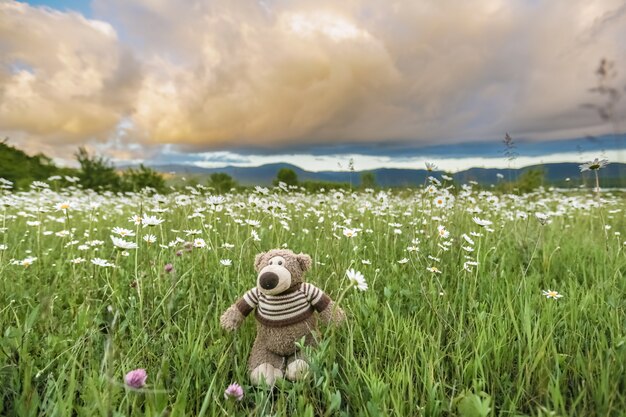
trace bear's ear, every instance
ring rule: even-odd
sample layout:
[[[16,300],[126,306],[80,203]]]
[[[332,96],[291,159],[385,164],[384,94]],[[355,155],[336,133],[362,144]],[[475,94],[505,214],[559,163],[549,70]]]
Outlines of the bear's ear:
[[[262,252],[262,253],[257,254],[255,258],[254,267],[257,272],[259,271],[259,267],[263,260],[263,259],[266,254],[266,252]]]
[[[312,264],[312,260],[310,256],[306,254],[301,253],[297,255],[297,259],[300,266],[303,272],[308,270],[311,268]]]

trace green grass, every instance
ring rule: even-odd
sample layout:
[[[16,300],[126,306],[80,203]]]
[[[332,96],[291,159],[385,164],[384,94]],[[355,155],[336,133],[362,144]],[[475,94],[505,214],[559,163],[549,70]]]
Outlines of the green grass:
[[[626,363],[625,196],[605,194],[598,204],[592,194],[544,192],[515,197],[500,195],[495,203],[486,192],[461,191],[447,209],[432,207],[431,198],[420,191],[395,192],[383,198],[370,194],[305,194],[272,190],[259,204],[249,204],[249,194],[227,195],[224,203],[215,207],[199,189],[188,205],[175,205],[176,194],[163,197],[161,203],[145,195],[103,196],[79,191],[6,193],[1,198],[0,268],[0,416],[267,416],[549,416],[620,416],[626,409]],[[219,328],[219,315],[256,282],[253,264],[255,253],[284,245],[295,251],[309,253],[315,264],[305,277],[337,300],[348,286],[345,271],[352,267],[366,275],[369,291],[348,290],[340,302],[350,318],[344,327],[324,329],[321,345],[310,353],[312,374],[306,382],[281,382],[272,392],[250,386],[245,364],[256,332],[252,316],[234,335]],[[112,227],[132,228],[139,248],[125,256],[111,244]],[[122,380],[126,372],[141,367],[148,371],[148,386],[142,391],[127,390]],[[141,228],[128,221],[130,216],[144,212],[166,220],[159,226]],[[232,381],[244,385],[245,397],[241,402],[225,401],[223,391]],[[209,247],[186,250],[183,242],[163,248],[178,237],[187,241],[201,236]],[[483,208],[477,216],[494,222],[490,233],[473,222],[468,208]],[[462,233],[481,232],[469,253]],[[96,257],[110,260],[117,268],[99,268],[89,261]],[[466,254],[479,263],[470,273],[462,269]],[[552,301],[541,294],[544,289],[557,290],[564,298]],[[550,214],[551,224],[542,225],[533,214],[538,211]],[[361,229],[354,238],[345,237],[339,225]],[[72,205],[67,215],[53,206],[67,199]],[[39,258],[28,267],[11,263],[29,256]],[[79,246],[97,238],[105,243],[80,251]],[[438,236],[437,225],[444,225],[451,234],[447,240]],[[151,246],[141,239],[148,232],[158,238]],[[185,229],[199,229],[200,235],[185,237]],[[87,261],[74,266],[69,260],[82,256]],[[219,259],[232,259],[232,267],[221,266]],[[259,228],[245,224],[246,219],[259,220]],[[173,263],[175,271],[166,274],[164,264]],[[64,230],[71,231],[66,237],[48,233]],[[260,242],[250,238],[253,229],[259,233]],[[528,214],[528,218],[515,217],[518,210]],[[418,246],[419,252],[407,252],[408,246]],[[436,265],[441,275],[426,270]],[[451,241],[447,252],[439,244]],[[152,213],[156,206],[169,211]],[[267,208],[272,201],[283,205]]]

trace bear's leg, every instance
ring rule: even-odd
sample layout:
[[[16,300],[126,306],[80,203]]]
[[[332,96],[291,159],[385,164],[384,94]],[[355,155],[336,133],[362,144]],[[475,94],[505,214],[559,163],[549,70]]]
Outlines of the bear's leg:
[[[291,381],[295,381],[305,379],[308,373],[309,365],[301,353],[298,352],[288,358],[287,365],[285,373],[286,378]]]
[[[284,358],[266,349],[260,344],[255,342],[253,346],[248,364],[248,368],[250,371],[250,376],[251,382],[255,385],[261,385],[263,382],[269,386],[273,386],[276,380],[276,379],[283,378],[282,368],[284,364]]]

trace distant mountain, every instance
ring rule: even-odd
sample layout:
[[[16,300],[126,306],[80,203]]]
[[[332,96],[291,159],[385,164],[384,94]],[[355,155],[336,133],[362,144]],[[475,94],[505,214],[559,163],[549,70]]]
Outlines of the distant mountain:
[[[300,181],[321,181],[359,184],[361,172],[331,171],[314,172],[306,171],[296,166],[286,163],[276,163],[253,167],[238,167],[230,166],[219,168],[205,168],[189,165],[156,165],[151,167],[157,171],[182,175],[209,175],[216,172],[222,172],[231,176],[243,185],[270,185],[275,178],[278,171],[283,168],[289,168],[295,171]],[[581,177],[578,163],[553,163],[526,167],[518,169],[471,168],[451,175],[457,183],[466,183],[471,180],[484,184],[490,184],[499,181],[497,174],[503,175],[505,180],[518,178],[524,171],[535,169],[543,169],[546,181],[553,183],[561,182],[568,178],[575,180]],[[420,169],[402,169],[383,168],[367,171],[374,173],[377,184],[384,187],[407,186],[423,184],[429,175],[439,176],[442,172],[435,173]],[[602,169],[601,174],[603,179],[622,179],[622,185],[626,185],[626,164],[613,163]]]
[[[579,179],[581,175],[578,163],[553,163],[547,164],[530,166],[519,169],[499,169],[473,168],[454,174],[455,181],[465,182],[472,180],[482,183],[494,183],[498,180],[497,175],[499,173],[503,175],[505,180],[518,178],[524,171],[535,169],[542,169],[546,180],[551,183],[565,181],[566,177],[574,180]],[[622,179],[626,186],[626,164],[618,163],[612,163],[601,170],[601,175],[603,179]],[[586,176],[591,173],[585,173]]]
[[[256,167],[242,167],[228,166],[220,168],[204,168],[191,165],[151,165],[150,167],[160,172],[167,173],[175,173],[180,175],[199,174],[208,175],[218,172],[225,173],[236,179],[240,183],[244,185],[266,185],[271,184],[277,173],[282,168],[289,168],[294,170],[297,174],[300,180],[308,179],[307,175],[314,175],[319,173],[312,173],[290,164],[284,163],[276,163],[272,164],[268,164]]]

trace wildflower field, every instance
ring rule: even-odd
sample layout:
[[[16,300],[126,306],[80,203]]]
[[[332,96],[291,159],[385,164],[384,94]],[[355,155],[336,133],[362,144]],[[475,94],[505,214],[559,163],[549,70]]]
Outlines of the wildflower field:
[[[36,182],[28,192],[0,191],[0,416],[466,416],[620,416],[626,414],[626,255],[626,195],[618,191],[595,194],[581,190],[544,190],[524,195],[495,194],[470,184],[453,186],[433,180],[428,186],[410,190],[304,193],[296,187],[262,188],[217,196],[201,186],[165,195],[151,193],[101,194]],[[235,333],[226,333],[219,325],[220,314],[255,284],[254,255],[279,246],[310,254],[314,265],[304,278],[325,291],[347,312],[348,320],[342,327],[322,328],[321,344],[312,352],[309,379],[294,383],[280,380],[273,390],[251,387],[245,364],[256,332],[253,316]]]

